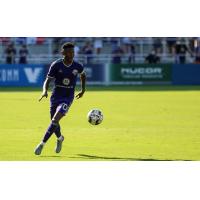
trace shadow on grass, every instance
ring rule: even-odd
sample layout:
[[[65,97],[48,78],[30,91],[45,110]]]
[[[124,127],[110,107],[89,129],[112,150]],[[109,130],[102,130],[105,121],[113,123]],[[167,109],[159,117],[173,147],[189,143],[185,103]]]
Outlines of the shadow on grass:
[[[52,156],[54,155],[50,156],[46,155],[48,156],[41,156],[39,157],[48,158],[60,158],[65,156]]]
[[[195,85],[193,86],[182,86],[164,85],[157,86],[153,85],[148,85],[144,86],[142,85],[134,86],[136,85],[130,86],[132,85],[127,86],[123,85],[125,86],[87,86],[86,90],[89,91],[164,91],[195,91],[200,90],[200,86]],[[40,87],[0,87],[0,92],[25,92],[42,91],[42,86]],[[79,88],[80,87],[77,87],[77,91]]]
[[[117,157],[113,157],[99,156],[93,155],[81,154],[77,154],[77,156],[71,157],[67,156],[49,155],[44,155],[38,157],[43,158],[66,158],[70,159],[70,158],[74,161],[76,161],[77,158],[77,161],[80,161],[80,159],[84,159],[83,160],[87,159],[95,161],[96,160],[113,161],[193,161],[191,160],[175,159],[174,160],[166,159],[161,159],[145,158],[133,158]]]
[[[98,159],[107,160],[111,160],[115,161],[113,160],[122,161],[193,161],[191,160],[184,160],[180,159],[168,160],[169,159],[164,160],[160,159],[144,158],[128,158],[114,157],[110,157],[98,156],[92,155],[82,154],[78,154],[76,158],[79,159],[77,158],[81,159],[79,158],[85,158],[93,160]]]

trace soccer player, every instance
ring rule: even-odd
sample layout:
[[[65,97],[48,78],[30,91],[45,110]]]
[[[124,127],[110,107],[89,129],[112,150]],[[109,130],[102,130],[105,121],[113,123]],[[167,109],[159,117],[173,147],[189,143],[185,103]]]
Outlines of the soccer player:
[[[86,76],[83,67],[80,63],[74,61],[74,43],[65,43],[62,47],[61,51],[63,58],[57,60],[51,64],[47,77],[43,85],[43,91],[39,101],[41,101],[43,97],[48,97],[48,93],[49,83],[54,79],[54,86],[50,100],[51,103],[50,108],[51,122],[43,137],[42,141],[38,145],[35,150],[35,155],[40,155],[44,146],[54,132],[57,138],[57,142],[55,150],[56,154],[60,152],[62,147],[62,142],[64,141],[64,137],[61,133],[59,122],[65,115],[68,111],[73,101],[77,77],[78,74],[80,74],[81,86],[81,90],[76,96],[77,99],[81,98],[84,94],[85,90],[85,84]]]

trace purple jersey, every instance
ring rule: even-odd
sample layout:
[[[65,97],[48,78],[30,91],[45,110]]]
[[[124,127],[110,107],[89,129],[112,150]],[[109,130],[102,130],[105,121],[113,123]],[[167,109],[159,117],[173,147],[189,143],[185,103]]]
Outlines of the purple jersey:
[[[51,64],[47,77],[54,78],[54,81],[55,85],[52,92],[51,101],[52,104],[57,103],[64,102],[73,101],[75,88],[77,79],[77,75],[83,72],[83,67],[80,63],[73,61],[71,65],[67,66],[63,63],[63,59],[59,59],[57,60]]]

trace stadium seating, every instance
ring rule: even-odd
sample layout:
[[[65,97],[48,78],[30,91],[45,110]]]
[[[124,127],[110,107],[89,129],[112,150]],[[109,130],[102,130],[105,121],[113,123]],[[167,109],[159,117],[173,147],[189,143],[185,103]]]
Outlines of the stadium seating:
[[[21,45],[24,41],[28,43],[27,48],[28,46],[29,54],[27,59],[29,63],[48,63],[59,56],[58,52],[60,52],[58,48],[63,42],[71,40],[75,42],[78,47],[79,45],[79,52],[77,56],[76,56],[78,60],[84,63],[88,63],[87,56],[81,50],[85,43],[89,40],[93,47],[95,38],[82,38],[84,37],[76,38],[60,38],[58,43],[55,43],[55,38],[48,38],[39,37],[35,38],[24,38],[26,39],[20,38],[0,38],[0,64],[5,63],[5,54],[4,52],[7,44],[13,42],[17,51],[18,52]],[[124,47],[123,38],[117,38],[106,37],[102,38],[103,44],[103,48],[101,49],[101,53],[97,55],[93,53],[91,61],[93,63],[110,63],[113,57],[112,53],[114,46],[118,45],[119,46]],[[145,58],[154,48],[154,44],[157,38],[147,37],[145,38],[129,38],[131,44],[135,45],[134,46],[135,51],[134,55],[135,59],[135,63],[145,63]],[[160,57],[162,63],[174,63],[174,57],[169,53],[167,45],[167,38],[161,38],[161,48]],[[128,60],[130,53],[124,53],[121,57],[123,63],[128,63]],[[192,38],[185,38],[187,46]],[[187,62],[189,63],[191,62],[191,58],[187,55]],[[17,53],[16,58],[16,63],[19,56]],[[54,51],[57,47],[57,52],[55,55]]]

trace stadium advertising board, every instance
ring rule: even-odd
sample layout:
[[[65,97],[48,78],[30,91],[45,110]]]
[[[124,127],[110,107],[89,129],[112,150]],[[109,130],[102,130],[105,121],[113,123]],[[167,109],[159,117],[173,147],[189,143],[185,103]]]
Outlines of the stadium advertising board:
[[[88,64],[84,66],[84,69],[86,73],[87,79],[87,84],[105,84],[105,65],[101,64]]]
[[[114,64],[110,65],[110,80],[112,84],[139,84],[170,84],[172,75],[171,74],[172,69],[171,71],[172,66],[168,64]]]
[[[181,65],[175,64],[174,66],[173,64],[172,75],[173,85],[200,85],[200,65],[196,64],[187,64]]]
[[[43,65],[38,65],[32,64],[28,65],[12,64],[14,65],[2,64],[4,65],[0,65],[0,86],[41,86],[43,82],[43,73],[44,68]]]

